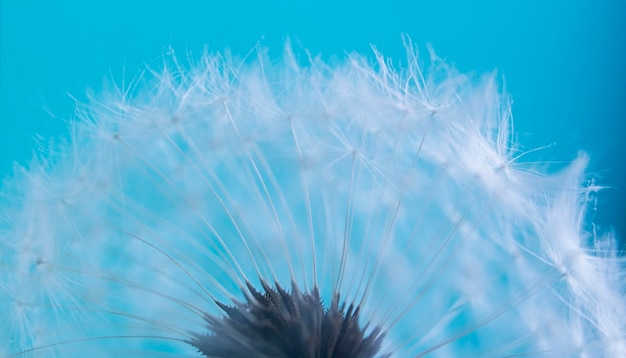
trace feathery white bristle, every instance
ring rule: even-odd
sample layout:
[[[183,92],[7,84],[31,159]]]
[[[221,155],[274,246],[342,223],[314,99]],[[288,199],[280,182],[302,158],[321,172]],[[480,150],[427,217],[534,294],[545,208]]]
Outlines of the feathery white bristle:
[[[273,64],[259,50],[257,58],[239,60],[208,54],[186,67],[171,56],[163,68],[77,108],[71,140],[60,153],[34,162],[3,187],[0,227],[2,257],[0,331],[4,332],[0,352],[10,357],[77,356],[91,351],[103,356],[197,354],[186,342],[192,333],[205,332],[203,313],[221,314],[215,302],[241,300],[246,280],[258,286],[259,278],[290,288],[291,279],[305,290],[318,286],[326,303],[337,291],[346,302],[360,305],[362,325],[379,326],[387,333],[383,350],[397,357],[446,356],[554,356],[609,357],[626,356],[626,332],[623,258],[615,253],[614,237],[593,232],[585,212],[598,186],[587,184],[585,153],[557,172],[525,161],[512,134],[509,102],[493,73],[477,78],[458,73],[431,53],[429,69],[424,72],[411,45],[407,44],[407,62],[396,68],[375,50],[375,62],[356,54],[333,66],[311,57],[304,66],[290,50],[278,64]]]

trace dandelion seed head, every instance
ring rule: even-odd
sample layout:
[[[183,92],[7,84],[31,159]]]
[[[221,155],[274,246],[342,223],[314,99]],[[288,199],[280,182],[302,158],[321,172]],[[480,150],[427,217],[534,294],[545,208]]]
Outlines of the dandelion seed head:
[[[8,346],[0,349],[9,356],[73,356],[96,350],[104,355],[201,355],[337,357],[432,356],[618,356],[626,354],[623,258],[616,253],[614,236],[597,232],[587,213],[600,186],[586,176],[587,156],[582,153],[569,164],[556,169],[525,161],[512,129],[511,104],[493,72],[480,77],[462,74],[431,53],[426,67],[408,41],[406,63],[398,66],[374,49],[373,60],[355,53],[332,65],[309,55],[303,61],[289,49],[280,61],[272,61],[258,48],[243,59],[208,53],[183,65],[171,51],[160,70],[147,70],[127,87],[117,87],[78,106],[69,128],[71,139],[38,158],[3,187],[0,228],[3,273],[0,280],[5,305],[0,307],[0,328],[8,334]]]

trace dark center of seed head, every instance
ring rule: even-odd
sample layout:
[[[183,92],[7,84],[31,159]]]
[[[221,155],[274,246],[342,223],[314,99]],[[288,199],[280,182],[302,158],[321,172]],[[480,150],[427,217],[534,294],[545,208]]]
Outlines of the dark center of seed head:
[[[363,327],[359,325],[359,307],[351,304],[346,308],[346,303],[339,303],[339,295],[335,294],[329,307],[325,308],[316,287],[309,292],[301,292],[295,283],[292,283],[292,292],[287,292],[277,284],[275,289],[269,286],[265,281],[261,280],[264,293],[258,291],[247,281],[246,302],[233,302],[232,307],[217,301],[218,306],[227,314],[221,317],[206,314],[204,318],[209,334],[194,334],[189,343],[195,347],[206,357],[263,358],[267,357],[286,358],[357,358],[389,357],[385,354],[377,355],[380,350],[384,334],[378,326],[366,335],[367,326]]]

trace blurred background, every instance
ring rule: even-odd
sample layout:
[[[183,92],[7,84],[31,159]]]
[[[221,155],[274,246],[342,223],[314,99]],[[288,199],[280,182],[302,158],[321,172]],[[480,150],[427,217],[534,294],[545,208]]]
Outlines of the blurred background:
[[[470,1],[330,0],[304,1],[251,1],[75,0],[0,0],[0,178],[11,177],[14,164],[27,165],[39,143],[47,144],[49,138],[67,137],[65,120],[73,116],[73,97],[83,101],[87,90],[100,91],[106,79],[118,82],[131,79],[148,65],[159,65],[159,57],[171,47],[182,57],[187,50],[197,57],[205,47],[212,51],[229,50],[242,57],[258,43],[268,48],[271,56],[279,57],[288,36],[296,46],[328,59],[341,58],[345,52],[371,53],[370,43],[374,45],[386,56],[399,60],[405,59],[400,34],[407,33],[424,53],[429,42],[438,54],[463,72],[480,73],[497,71],[513,101],[513,113],[517,139],[525,150],[555,143],[550,148],[533,154],[524,160],[549,161],[569,161],[582,149],[591,155],[591,171],[608,189],[600,194],[593,220],[605,229],[614,227],[622,238],[626,237],[626,58],[626,1],[597,0],[548,1],[542,0],[509,1],[497,0]]]

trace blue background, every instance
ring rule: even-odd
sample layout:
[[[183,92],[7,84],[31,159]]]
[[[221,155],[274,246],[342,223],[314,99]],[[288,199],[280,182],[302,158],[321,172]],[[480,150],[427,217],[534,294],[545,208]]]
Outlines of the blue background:
[[[502,0],[468,1],[345,1],[331,0],[309,1],[171,1],[147,0],[67,1],[0,0],[0,178],[11,176],[13,163],[27,164],[37,146],[34,137],[58,138],[66,135],[64,120],[72,116],[73,102],[68,94],[84,100],[86,88],[100,89],[106,76],[120,82],[123,74],[132,79],[146,64],[155,64],[170,44],[180,54],[188,49],[197,55],[206,46],[215,52],[230,48],[234,54],[246,54],[258,41],[278,56],[288,35],[296,44],[326,58],[349,51],[371,53],[370,42],[390,58],[403,59],[401,33],[407,33],[424,50],[424,44],[431,43],[439,55],[462,71],[482,73],[496,69],[505,78],[506,88],[513,98],[513,112],[518,140],[528,149],[556,142],[555,146],[540,154],[537,159],[570,160],[580,148],[591,154],[593,172],[601,177],[601,183],[613,187],[601,194],[596,221],[605,227],[611,222],[623,238],[626,234],[625,122],[626,118],[626,1],[550,1],[544,0],[506,1]]]

